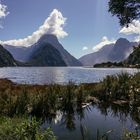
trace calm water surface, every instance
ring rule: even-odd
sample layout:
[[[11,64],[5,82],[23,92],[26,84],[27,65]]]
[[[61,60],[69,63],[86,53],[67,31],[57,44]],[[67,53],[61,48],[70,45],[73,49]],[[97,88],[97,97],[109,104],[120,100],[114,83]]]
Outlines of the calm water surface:
[[[58,140],[97,140],[97,130],[99,133],[100,137],[107,133],[108,131],[112,131],[107,135],[109,139],[110,140],[122,140],[122,137],[126,129],[133,132],[140,134],[140,112],[134,109],[130,110],[130,108],[126,106],[121,106],[113,105],[109,106],[103,105],[90,105],[90,106],[84,109],[79,112],[73,112],[62,113],[62,114],[59,112],[57,117],[54,119],[45,122],[42,126],[43,128],[47,128],[48,126],[52,128]]]
[[[89,83],[98,82],[108,75],[118,74],[119,73],[123,72],[127,72],[132,74],[139,71],[137,70],[139,69],[121,68],[92,68],[74,67],[9,67],[7,68],[0,68],[0,78],[7,78],[13,81],[13,82],[20,83],[25,84],[23,83],[30,84],[47,84],[54,83],[65,84],[69,82],[70,81],[72,81],[76,83]]]

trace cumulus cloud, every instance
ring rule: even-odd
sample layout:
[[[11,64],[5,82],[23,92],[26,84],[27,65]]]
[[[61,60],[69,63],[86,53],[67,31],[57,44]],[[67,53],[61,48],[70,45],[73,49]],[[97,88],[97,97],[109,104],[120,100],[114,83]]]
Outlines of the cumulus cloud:
[[[130,23],[128,27],[123,27],[120,31],[120,33],[122,33],[126,35],[136,35],[135,39],[134,40],[134,41],[139,42],[140,42],[140,20],[135,20],[131,23]]]
[[[81,49],[84,51],[88,50],[88,47],[85,46]]]
[[[55,35],[59,38],[63,38],[68,35],[67,32],[64,31],[63,28],[65,24],[67,19],[64,17],[63,16],[61,12],[56,9],[54,9],[49,16],[45,21],[43,25],[39,27],[40,28],[29,36],[23,39],[14,40],[4,41],[3,44],[5,44],[17,46],[25,46],[27,47],[37,42],[40,37],[45,34],[51,34]]]
[[[113,40],[109,40],[106,36],[104,36],[101,41],[100,43],[95,46],[94,46],[92,50],[94,51],[92,52],[97,52],[98,51],[106,45],[111,44],[116,42],[116,41],[112,39]]]

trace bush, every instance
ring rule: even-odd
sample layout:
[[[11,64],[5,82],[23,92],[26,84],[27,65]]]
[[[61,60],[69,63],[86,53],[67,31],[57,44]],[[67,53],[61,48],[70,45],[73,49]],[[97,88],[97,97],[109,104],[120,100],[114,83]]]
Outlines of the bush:
[[[37,118],[33,118],[30,120],[23,118],[0,118],[0,140],[56,140],[55,136],[54,135],[50,128],[49,128],[46,130],[41,130],[40,126],[41,124],[40,122],[35,119]]]
[[[139,135],[134,132],[130,132],[127,130],[124,131],[123,140],[140,140],[140,136],[137,136]]]

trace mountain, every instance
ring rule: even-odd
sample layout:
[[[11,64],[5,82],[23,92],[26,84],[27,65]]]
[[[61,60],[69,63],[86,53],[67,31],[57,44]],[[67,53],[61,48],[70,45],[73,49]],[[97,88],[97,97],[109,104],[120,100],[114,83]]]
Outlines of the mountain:
[[[36,43],[32,46],[30,47],[33,48],[35,50],[36,48],[40,48],[42,45],[50,43],[48,44],[50,44],[58,50],[61,55],[67,66],[80,66],[82,65],[80,61],[75,58],[63,48],[63,47],[59,42],[56,36],[52,35],[44,34],[46,35],[44,35],[39,39],[37,43]]]
[[[126,60],[119,62],[109,62],[97,64],[96,64],[93,66],[97,68],[101,68],[116,67],[125,67],[129,68],[127,67],[134,68],[140,68],[140,43],[137,47],[137,45],[133,48],[133,52],[130,54]]]
[[[126,59],[125,63],[131,65],[140,65],[140,44],[138,47],[134,47],[134,49],[133,53],[131,53],[129,57]]]
[[[13,56],[16,60],[24,62],[32,61],[32,59],[34,55],[33,53],[36,52],[37,49],[41,48],[41,47],[46,45],[47,47],[48,45],[49,44],[54,47],[53,49],[52,47],[52,50],[56,49],[55,51],[57,50],[60,54],[62,58],[66,65],[67,66],[80,66],[82,65],[80,61],[73,57],[69,52],[65,50],[61,44],[59,42],[56,36],[52,35],[50,35],[46,34],[42,36],[36,43],[29,47],[20,47],[4,45],[4,46]],[[54,55],[53,52],[50,54]],[[47,51],[47,48],[45,48],[46,50],[44,51]]]
[[[83,65],[88,66],[92,66],[96,64],[108,62],[119,62],[124,60],[128,58],[128,57],[133,51],[133,45],[134,47],[137,43],[130,42],[126,39],[125,38],[121,38],[117,40],[115,44],[106,45],[101,49],[97,52],[92,53],[84,56],[79,59],[79,60]]]
[[[39,47],[34,50],[31,56],[29,61],[28,62],[29,65],[32,66],[66,66],[66,64],[63,59],[59,51],[54,47],[50,44],[49,43],[45,44],[47,43],[43,44],[41,44],[43,45]]]
[[[85,66],[91,66],[95,64],[104,62],[108,62],[108,57],[110,53],[113,48],[114,44],[109,44],[111,45],[105,45],[103,48],[96,52],[89,54],[86,55],[80,58],[79,61]]]
[[[19,61],[24,62],[28,61],[30,53],[31,53],[32,50],[33,49],[29,48],[22,46],[18,46],[6,45],[6,44],[2,46],[7,50],[13,55],[14,59]]]
[[[128,57],[133,51],[133,47],[137,44],[133,42],[129,42],[128,40],[124,38],[119,38],[121,39],[118,39],[114,46],[109,55],[109,60],[112,62],[119,62],[126,59],[127,57],[128,59]]]
[[[11,54],[1,45],[0,46],[0,67],[6,67],[13,66],[17,66],[17,62],[16,62]]]

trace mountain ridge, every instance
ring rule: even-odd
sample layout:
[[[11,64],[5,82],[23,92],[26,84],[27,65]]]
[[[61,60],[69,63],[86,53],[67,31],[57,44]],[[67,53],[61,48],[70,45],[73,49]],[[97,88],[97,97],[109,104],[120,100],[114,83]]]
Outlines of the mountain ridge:
[[[136,46],[137,43],[133,42],[129,42],[127,39],[123,38],[119,38],[116,42],[115,44],[111,44],[103,46],[98,52],[93,52],[95,53],[88,54],[79,58],[79,61],[85,66],[92,66],[99,63],[114,62],[119,62],[124,60],[128,58],[127,57],[133,52],[133,46]]]
[[[52,46],[56,49],[58,50],[58,51],[61,55],[67,67],[68,66],[82,66],[81,62],[74,57],[66,50],[64,48],[59,42],[56,36],[54,35],[48,34],[43,35],[35,44],[34,44],[28,47],[21,46],[21,47],[6,45],[5,43],[4,48],[6,49],[11,53],[16,60],[26,63],[28,63],[32,57],[33,53],[34,52],[42,46],[44,46],[44,45],[49,43]],[[52,65],[53,67],[53,64]]]

